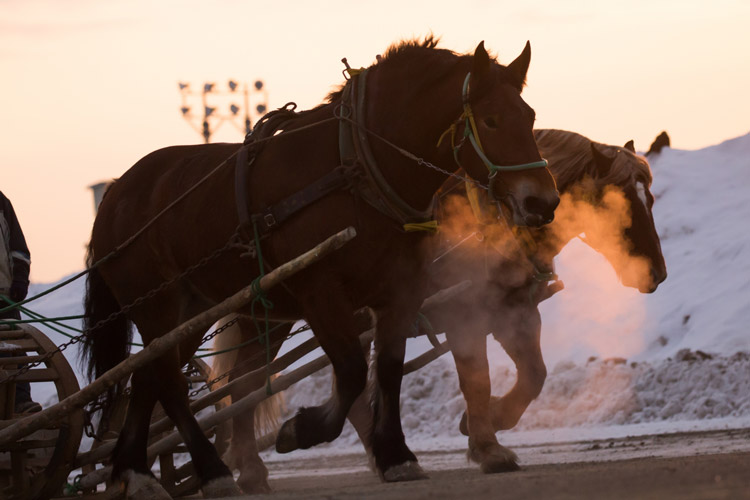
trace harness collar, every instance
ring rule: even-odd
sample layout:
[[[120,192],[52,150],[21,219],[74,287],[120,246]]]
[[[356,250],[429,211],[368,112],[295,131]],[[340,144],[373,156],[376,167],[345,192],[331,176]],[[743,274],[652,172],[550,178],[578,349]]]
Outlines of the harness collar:
[[[433,220],[434,202],[425,210],[415,209],[399,196],[384,177],[376,162],[369,143],[365,120],[365,99],[368,68],[356,70],[347,67],[346,71],[350,76],[343,92],[339,113],[341,118],[348,118],[349,120],[341,119],[339,127],[339,152],[342,165],[355,169],[362,174],[355,176],[354,190],[367,203],[388,217],[398,222],[405,232],[420,231],[435,232],[438,224]]]

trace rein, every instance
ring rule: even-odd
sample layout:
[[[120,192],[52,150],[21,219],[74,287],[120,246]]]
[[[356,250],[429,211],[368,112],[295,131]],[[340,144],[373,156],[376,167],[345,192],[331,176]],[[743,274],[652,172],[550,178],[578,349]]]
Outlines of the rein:
[[[537,168],[544,168],[548,167],[548,163],[546,159],[528,163],[502,166],[492,163],[487,157],[481,144],[477,127],[473,112],[470,103],[469,85],[471,73],[469,71],[465,78],[462,89],[463,112],[459,117],[439,138],[437,145],[439,147],[446,135],[450,134],[451,138],[451,146],[453,151],[454,159],[457,165],[462,168],[458,155],[460,149],[468,138],[476,153],[488,169],[489,173],[489,179],[494,178],[498,172],[505,171],[519,171]],[[464,124],[463,137],[457,145],[455,139],[457,132],[457,128],[463,119]]]

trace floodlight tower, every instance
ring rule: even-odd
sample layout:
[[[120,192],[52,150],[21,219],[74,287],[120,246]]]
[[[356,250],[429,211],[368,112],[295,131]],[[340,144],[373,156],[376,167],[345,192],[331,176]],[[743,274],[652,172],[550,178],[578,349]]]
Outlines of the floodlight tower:
[[[178,83],[182,101],[181,112],[183,117],[204,139],[204,143],[209,143],[212,135],[224,122],[229,122],[245,134],[251,131],[253,123],[252,117],[259,117],[266,113],[268,97],[264,82],[257,79],[252,86],[253,90],[246,84],[241,85],[233,80],[228,80],[227,90],[219,90],[215,83],[208,82],[204,83],[200,95],[203,111],[202,116],[193,115],[187,100],[196,95],[192,91],[189,83]],[[209,97],[213,101],[217,100],[222,101],[225,106],[228,102],[227,110],[223,111],[221,105],[209,105]],[[242,104],[237,105],[234,101],[242,87],[243,100]],[[243,125],[237,122],[241,115],[244,119]],[[251,101],[257,104],[251,108]]]

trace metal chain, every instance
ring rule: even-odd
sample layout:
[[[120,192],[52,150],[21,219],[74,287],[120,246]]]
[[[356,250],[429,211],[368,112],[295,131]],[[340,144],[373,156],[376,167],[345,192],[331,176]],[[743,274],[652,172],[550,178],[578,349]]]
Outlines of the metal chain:
[[[237,363],[226,372],[207,382],[188,394],[188,398],[192,398],[204,390],[209,389],[218,382],[222,380],[252,361],[254,361],[262,355],[265,355],[265,350],[245,359],[241,362]],[[291,332],[282,339],[275,342],[272,347],[279,345],[301,332],[310,330],[312,328],[307,324],[306,324]],[[211,339],[220,332],[215,332],[211,335]],[[255,340],[259,340],[260,336],[255,338]],[[234,321],[239,320],[236,317]]]
[[[202,338],[200,345],[202,345],[211,340],[219,334],[230,327],[237,323],[240,317],[236,317],[231,320],[227,322]]]
[[[83,341],[90,332],[98,329],[145,302],[175,283],[215,259],[225,251],[236,246],[238,233],[236,231],[223,247],[217,249],[209,255],[203,258],[197,263],[185,269],[182,273],[158,286],[119,310],[111,314],[106,318],[98,322],[86,332],[73,338],[56,349],[46,354],[36,361],[27,364],[19,369],[15,372],[0,380],[0,384],[14,380],[19,376],[40,365],[46,362],[58,353],[62,352],[70,346]]]
[[[422,158],[417,157],[415,160],[418,164],[437,171],[451,177],[467,182],[471,183],[482,189],[489,191],[489,187],[469,177],[459,174],[455,172],[451,172],[441,168],[427,161]]]
[[[472,183],[488,192],[489,187],[478,181],[464,175],[454,172],[449,171],[437,166],[426,160],[400,147],[392,142],[369,129],[361,125],[347,116],[341,115],[338,119],[349,123],[358,128],[392,148],[405,157],[414,161],[420,165],[434,170],[443,174],[463,181]]]

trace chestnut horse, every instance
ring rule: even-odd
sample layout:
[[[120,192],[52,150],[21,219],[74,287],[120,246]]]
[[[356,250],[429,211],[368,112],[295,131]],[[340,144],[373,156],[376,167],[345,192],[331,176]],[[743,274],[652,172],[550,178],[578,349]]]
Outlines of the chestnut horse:
[[[435,276],[438,281],[450,269],[462,269],[461,279],[472,279],[476,285],[448,307],[429,314],[429,320],[435,331],[444,332],[454,358],[467,409],[461,423],[461,431],[469,436],[469,457],[479,463],[484,473],[515,469],[515,454],[498,443],[494,432],[514,427],[530,403],[541,391],[547,374],[540,347],[541,318],[537,305],[563,287],[554,277],[553,259],[572,238],[585,233],[584,241],[606,257],[624,285],[636,288],[643,293],[651,293],[668,276],[652,214],[653,198],[649,190],[652,175],[646,159],[636,155],[631,140],[624,148],[596,143],[576,133],[558,130],[536,130],[535,134],[540,150],[548,160],[561,194],[561,217],[545,228],[524,231],[513,237],[504,224],[485,211],[483,222],[464,229],[484,234],[483,242],[471,237],[474,246],[452,252],[436,262]],[[503,397],[491,397],[485,336],[489,331],[497,339],[517,366],[517,382]]]
[[[484,472],[516,470],[516,455],[496,442],[495,431],[514,427],[528,405],[541,391],[546,375],[540,348],[541,319],[537,304],[562,288],[561,283],[552,279],[552,260],[573,237],[585,232],[587,242],[607,257],[625,285],[650,294],[666,277],[666,269],[652,215],[651,172],[646,160],[634,154],[632,142],[621,148],[593,142],[577,133],[558,130],[536,130],[535,134],[540,150],[549,161],[563,200],[578,202],[570,211],[571,220],[560,220],[530,233],[535,245],[531,248],[511,232],[486,200],[473,211],[462,184],[450,180],[442,191],[457,195],[441,214],[441,226],[455,241],[464,241],[450,252],[438,257],[431,269],[436,290],[454,284],[454,280],[471,279],[474,287],[427,317],[435,332],[445,332],[455,359],[471,425],[467,427],[466,414],[461,423],[461,431],[470,435],[469,457],[480,463]],[[232,334],[219,336],[214,348],[220,351],[242,343],[241,349],[217,356],[212,367],[213,378],[230,370],[232,379],[263,365],[262,345],[247,342],[259,336],[252,322],[240,318]],[[266,470],[257,453],[252,418],[233,419],[231,444],[224,458],[240,471],[241,482],[265,484]],[[492,332],[518,366],[518,379],[514,388],[502,398],[490,397],[489,370],[486,353],[486,332]],[[371,417],[365,399],[359,399],[349,415],[369,454],[368,436]],[[272,341],[276,350],[291,330],[290,324],[275,331]],[[259,387],[237,387],[233,391],[233,397],[238,398]],[[617,210],[629,213],[629,221],[618,227],[611,219],[623,216]],[[583,217],[586,210],[582,202],[596,215]],[[613,241],[623,243],[624,248],[613,248]],[[451,248],[453,242],[442,242],[442,248]],[[617,233],[606,238],[601,233],[611,231]]]
[[[286,452],[334,440],[340,433],[350,407],[366,385],[367,364],[358,341],[354,311],[367,305],[378,313],[376,334],[377,382],[371,443],[377,469],[384,481],[407,480],[425,477],[404,440],[398,411],[406,332],[429,288],[430,233],[407,230],[424,226],[435,194],[449,173],[460,168],[501,202],[515,222],[535,226],[550,222],[559,200],[553,179],[540,157],[532,131],[534,111],[520,98],[530,59],[530,45],[507,67],[490,58],[481,42],[471,56],[438,49],[430,37],[422,43],[410,42],[396,46],[363,73],[351,71],[352,78],[325,103],[304,113],[285,112],[282,131],[260,129],[258,141],[251,135],[243,151],[237,143],[168,147],[145,156],[112,185],[103,200],[93,227],[88,258],[91,267],[86,298],[87,332],[84,349],[91,375],[99,375],[127,356],[130,321],[136,325],[145,345],[246,285],[264,270],[234,243],[249,210],[256,231],[265,228],[259,246],[266,263],[274,267],[295,257],[325,238],[351,225],[358,236],[343,249],[302,271],[268,294],[272,319],[306,317],[334,368],[336,391],[320,406],[301,409],[280,431],[276,449]],[[166,495],[150,474],[146,458],[147,432],[151,411],[158,399],[184,439],[205,497],[237,494],[232,475],[189,411],[186,382],[179,369],[200,345],[198,336],[133,374],[128,414],[112,456],[113,478],[127,483],[128,495]],[[309,187],[320,188],[340,170],[347,172],[347,185],[311,199]],[[228,159],[247,155],[252,165],[236,162],[246,181],[235,184],[235,171],[220,166]],[[274,216],[300,200],[308,199],[282,223]],[[105,321],[111,314],[132,303],[124,319]],[[201,260],[226,247],[220,258]],[[200,262],[204,264],[186,275],[185,271]],[[116,255],[98,263],[118,247]],[[146,301],[135,302],[152,290]]]

